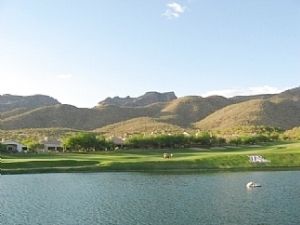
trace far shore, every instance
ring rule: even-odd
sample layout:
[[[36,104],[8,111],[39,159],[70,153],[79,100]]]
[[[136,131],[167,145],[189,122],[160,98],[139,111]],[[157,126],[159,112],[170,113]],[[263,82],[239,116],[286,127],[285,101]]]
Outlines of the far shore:
[[[21,174],[44,173],[68,173],[103,172],[161,172],[165,173],[216,172],[259,171],[273,171],[300,170],[300,143],[279,143],[279,144],[260,146],[245,146],[222,149],[160,149],[124,150],[109,152],[71,153],[27,154],[9,154],[1,155],[2,160],[1,165],[1,174]],[[251,163],[249,160],[249,155],[261,155],[269,161],[265,163]],[[163,152],[171,153],[175,156],[169,159],[163,159]]]

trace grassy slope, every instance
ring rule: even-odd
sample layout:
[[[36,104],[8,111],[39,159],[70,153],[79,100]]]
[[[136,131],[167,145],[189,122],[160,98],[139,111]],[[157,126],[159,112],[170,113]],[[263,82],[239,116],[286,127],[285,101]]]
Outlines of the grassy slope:
[[[293,143],[289,144],[274,145],[257,147],[225,148],[203,149],[157,150],[125,150],[117,152],[83,153],[49,154],[27,155],[6,155],[2,156],[1,173],[19,173],[42,172],[52,172],[99,171],[156,171],[167,170],[184,171],[193,170],[197,171],[222,170],[256,170],[279,169],[300,169],[300,143]],[[251,164],[246,156],[251,154],[259,154],[270,160],[272,163],[262,164]],[[171,159],[162,159],[162,152],[172,152],[175,156]]]

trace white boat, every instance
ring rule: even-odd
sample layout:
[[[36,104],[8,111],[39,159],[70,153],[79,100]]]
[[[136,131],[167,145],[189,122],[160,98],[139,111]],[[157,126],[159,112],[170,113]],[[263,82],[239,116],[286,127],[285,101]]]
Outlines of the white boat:
[[[249,188],[261,187],[261,185],[252,181],[248,183],[247,183],[246,187]]]

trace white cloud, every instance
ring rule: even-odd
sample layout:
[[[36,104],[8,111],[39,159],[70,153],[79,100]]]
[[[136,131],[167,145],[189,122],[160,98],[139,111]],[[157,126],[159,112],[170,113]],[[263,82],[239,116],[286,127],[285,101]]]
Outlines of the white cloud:
[[[269,94],[274,94],[282,92],[287,89],[282,89],[265,85],[265,86],[252,87],[244,88],[238,88],[219,90],[209,91],[203,94],[202,96],[207,97],[207,96],[218,95],[226,97],[242,96],[249,95]]]
[[[174,2],[173,2],[166,4],[167,8],[166,10],[162,15],[169,19],[177,18],[181,16],[180,15],[184,13],[186,8],[186,7],[183,6],[178,3]]]
[[[58,79],[63,79],[63,80],[72,78],[74,76],[71,74],[60,74],[56,76]]]

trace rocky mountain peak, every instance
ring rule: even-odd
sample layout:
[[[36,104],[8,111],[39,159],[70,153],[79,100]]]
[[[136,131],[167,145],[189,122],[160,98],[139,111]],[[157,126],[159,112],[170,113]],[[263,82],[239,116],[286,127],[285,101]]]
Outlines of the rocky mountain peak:
[[[53,98],[45,95],[41,95],[23,96],[12,95],[8,94],[3,94],[5,95],[0,95],[0,112],[10,111],[11,110],[19,108],[34,108],[52,105],[60,104],[60,102]]]
[[[136,97],[131,97],[129,96],[122,98],[118,96],[112,98],[110,97],[98,103],[98,105],[114,105],[126,107],[137,107],[149,105],[154,103],[171,101],[177,98],[174,92],[166,92],[162,93],[153,91],[149,92],[147,92],[143,95],[135,98]]]

